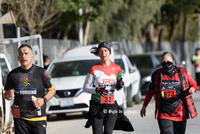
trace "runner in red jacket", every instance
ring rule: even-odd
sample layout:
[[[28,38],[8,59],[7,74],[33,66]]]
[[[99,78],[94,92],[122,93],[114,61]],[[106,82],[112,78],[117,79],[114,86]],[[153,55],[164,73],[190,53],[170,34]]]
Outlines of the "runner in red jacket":
[[[175,62],[172,54],[168,52],[164,52],[162,56],[161,62],[162,68],[155,71],[152,75],[151,82],[149,86],[149,89],[146,95],[140,114],[142,117],[146,115],[146,108],[152,97],[155,93],[155,100],[156,105],[155,110],[155,118],[158,119],[159,129],[160,127],[161,134],[184,134],[185,132],[187,119],[189,119],[189,113],[193,119],[197,114],[197,113],[191,94],[195,93],[197,90],[197,85],[195,81],[194,81],[186,69],[175,66]]]

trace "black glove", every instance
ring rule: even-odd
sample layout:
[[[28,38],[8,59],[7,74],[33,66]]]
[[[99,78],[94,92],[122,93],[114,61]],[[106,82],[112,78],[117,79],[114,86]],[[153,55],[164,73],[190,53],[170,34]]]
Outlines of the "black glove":
[[[117,84],[116,88],[119,89],[120,89],[124,86],[124,82],[122,81],[122,77],[117,83]]]
[[[107,95],[108,93],[108,91],[104,88],[106,87],[97,87],[95,91],[96,91],[96,92],[101,94],[101,96]]]

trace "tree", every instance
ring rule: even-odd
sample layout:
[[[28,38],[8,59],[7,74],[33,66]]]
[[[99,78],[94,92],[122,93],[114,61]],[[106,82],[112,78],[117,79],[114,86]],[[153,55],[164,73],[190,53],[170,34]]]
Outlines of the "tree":
[[[36,34],[40,34],[41,32],[49,29],[57,23],[58,23],[57,18],[59,17],[60,9],[62,2],[61,0],[2,0],[2,6],[4,10],[2,11],[7,12],[11,10],[12,10],[18,26],[20,26],[24,32],[31,34],[29,35]]]
[[[3,39],[4,37],[3,32],[3,28],[1,23],[0,26],[0,39]],[[2,16],[1,9],[1,4],[2,0],[0,0],[0,18]]]
[[[166,19],[167,18],[169,23],[168,24],[170,27],[169,38],[170,42],[174,42],[176,38],[176,36],[180,28],[182,29],[180,26],[182,21],[183,23],[184,21],[184,25],[187,25],[188,20],[187,22],[188,17],[192,15],[197,8],[199,7],[200,3],[200,1],[198,0],[192,0],[194,1],[188,0],[167,0],[165,4],[161,9],[162,15],[163,16],[162,19]],[[182,36],[182,40],[184,36],[185,39],[184,40],[187,38],[186,33],[182,33],[183,37]],[[182,27],[184,28],[188,27],[186,26]],[[188,30],[182,30],[186,32]],[[190,18],[191,20],[191,17]]]
[[[162,18],[163,20],[167,18],[169,23],[168,24],[169,34],[168,38],[169,40],[172,44],[177,40],[181,41],[181,60],[184,60],[185,58],[185,53],[184,44],[187,39],[188,41],[188,31],[191,31],[192,27],[197,24],[192,17],[191,17],[194,13],[199,7],[200,5],[200,1],[198,0],[167,0],[165,4],[161,9],[162,14]],[[197,32],[193,27],[193,32],[190,32],[190,36],[197,37]],[[178,38],[179,36],[178,40],[176,37],[178,34],[179,35]],[[190,26],[189,24],[190,22]],[[195,22],[196,24],[194,24]]]
[[[87,36],[89,33],[90,26],[90,22],[94,21],[97,17],[98,19],[99,14],[98,14],[92,10],[103,4],[104,1],[100,0],[66,0],[68,1],[63,0],[62,9],[62,13],[60,18],[59,19],[59,23],[52,29],[47,32],[43,33],[45,36],[45,34],[47,35],[48,34],[50,38],[51,38],[53,34],[53,38],[61,39],[65,39],[69,38],[78,39],[78,22],[82,21],[84,25],[84,41],[86,45],[87,43]],[[83,9],[83,13],[80,17],[79,13],[79,9],[81,8]]]
[[[125,0],[123,4],[117,3],[113,3],[117,6],[112,5],[111,7],[110,3],[104,4],[98,11],[102,13],[102,15],[96,22],[91,25],[93,25],[91,29],[92,30],[93,30],[91,37],[91,39],[102,40],[118,40],[123,38],[128,37],[131,39],[135,39],[141,33],[141,29],[145,27],[150,20],[152,20],[157,11],[158,13],[160,9],[160,8],[165,1],[166,0],[159,0],[161,1],[153,0]]]

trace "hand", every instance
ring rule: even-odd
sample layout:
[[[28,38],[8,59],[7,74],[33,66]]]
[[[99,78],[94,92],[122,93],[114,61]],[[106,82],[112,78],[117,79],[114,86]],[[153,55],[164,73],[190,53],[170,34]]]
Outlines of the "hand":
[[[10,99],[13,98],[15,90],[9,90],[5,93],[4,97],[8,100],[12,100]]]
[[[108,93],[108,91],[104,88],[106,87],[97,87],[96,90],[96,92],[101,94],[101,96],[107,95]]]
[[[146,107],[144,105],[140,111],[140,114],[142,118],[145,116],[146,116]]]
[[[190,94],[191,94],[195,93],[195,89],[192,87],[191,87],[188,92]]]
[[[42,98],[37,98],[37,99],[34,103],[33,101],[33,105],[34,105],[36,109],[40,109],[43,105],[44,103],[44,99]]]
[[[117,89],[121,89],[124,85],[124,82],[122,81],[122,77],[117,83]]]

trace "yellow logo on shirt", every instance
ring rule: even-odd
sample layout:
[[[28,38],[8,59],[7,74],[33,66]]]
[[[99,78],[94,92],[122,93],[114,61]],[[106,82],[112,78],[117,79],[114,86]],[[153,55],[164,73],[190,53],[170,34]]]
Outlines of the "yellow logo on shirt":
[[[29,85],[30,87],[30,84],[28,78],[24,79],[24,81],[25,87]]]

